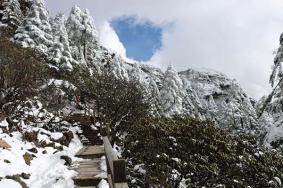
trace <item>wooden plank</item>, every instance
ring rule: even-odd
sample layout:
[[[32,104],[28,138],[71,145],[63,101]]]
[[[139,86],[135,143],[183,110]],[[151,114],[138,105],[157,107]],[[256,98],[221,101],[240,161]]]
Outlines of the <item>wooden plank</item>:
[[[103,171],[102,170],[98,168],[98,165],[97,167],[91,166],[84,166],[86,167],[82,167],[78,169],[78,172],[86,172],[90,171],[89,172],[94,171],[98,171],[105,172]]]
[[[104,172],[100,170],[100,171],[83,172],[79,172],[79,173],[75,178],[74,176],[73,180],[75,184],[75,185],[86,186],[94,186],[98,185],[102,178],[101,175]]]
[[[114,188],[129,188],[127,183],[115,183],[114,186]]]
[[[93,168],[80,168],[80,170],[79,168],[77,172],[79,172],[79,174],[83,174],[83,173],[87,174],[88,173],[99,172],[104,173],[104,171],[99,170],[101,169]]]
[[[74,180],[74,184],[80,186],[84,187],[85,186],[96,186],[100,183],[101,179],[100,177],[100,179],[98,178],[92,179],[94,178],[89,178],[91,179],[72,179]]]
[[[108,168],[110,168],[111,176],[113,183],[119,183],[126,182],[126,167],[125,160],[121,159],[118,159],[118,157],[116,153],[113,149],[109,141],[108,137],[103,137],[103,140],[105,152],[107,163]],[[109,174],[109,171],[108,172]]]
[[[108,175],[108,178],[109,188],[129,188],[127,183],[114,183],[114,185],[111,177],[111,175]]]
[[[82,164],[78,165],[81,167],[79,168],[85,168],[89,166],[92,167],[99,167],[100,169],[100,164],[98,163],[91,163],[87,164]]]
[[[104,146],[102,145],[93,145],[89,146],[85,146],[76,154],[78,155],[82,155],[93,154],[100,153],[104,153]]]
[[[113,162],[114,160],[118,160],[117,154],[116,154],[111,145],[109,141],[108,137],[103,137],[104,148],[106,157],[106,159],[108,162],[108,164],[110,168],[112,176],[113,177],[114,168],[113,166]]]
[[[101,161],[101,159],[99,158],[94,158],[96,159],[86,160],[80,161],[76,164],[89,164],[100,163]]]
[[[76,158],[77,157],[88,159],[91,159],[100,157],[104,155],[105,154],[104,150],[104,146],[102,145],[91,145],[89,146],[85,146],[76,154]]]
[[[76,177],[75,179],[95,179],[99,177],[101,179],[100,175],[104,173],[103,171],[87,171],[83,172],[84,171],[80,172],[79,173]]]
[[[104,173],[104,171],[93,171],[91,172],[79,172],[79,174],[72,179],[97,179],[100,174]]]
[[[111,176],[109,173],[107,177],[108,177],[109,188],[114,188],[113,185],[114,187]]]

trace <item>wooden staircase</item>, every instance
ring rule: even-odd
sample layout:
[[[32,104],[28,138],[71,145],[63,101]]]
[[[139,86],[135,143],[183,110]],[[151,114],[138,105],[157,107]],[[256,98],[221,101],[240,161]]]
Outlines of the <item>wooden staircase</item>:
[[[103,145],[101,146],[93,145],[95,146],[85,146],[80,150],[76,156],[85,159],[76,164],[74,169],[79,173],[73,179],[76,186],[79,187],[85,188],[90,187],[90,186],[95,187],[99,184],[102,179],[106,179],[107,177],[106,171],[103,169],[101,169],[101,164],[105,158],[101,157],[105,155]]]
[[[80,121],[73,121],[79,123],[81,130],[78,134],[84,146],[75,156],[84,159],[72,165],[72,169],[76,170],[78,174],[73,178],[76,188],[96,188],[102,179],[107,179],[109,183],[109,188],[128,188],[126,181],[125,159],[118,159],[117,155],[114,151],[109,141],[105,130],[100,130],[100,127],[92,125],[89,121],[86,116],[82,116],[76,115],[76,118]],[[107,164],[107,170],[102,168],[102,163]],[[103,133],[103,139],[100,134],[100,133]]]
[[[72,165],[72,169],[78,173],[73,179],[76,188],[96,188],[102,179],[107,179],[107,172],[103,169],[101,169],[101,164],[105,158],[105,154],[104,149],[103,142],[100,135],[100,126],[91,125],[91,122],[89,121],[89,117],[82,115],[77,114],[72,117],[73,123],[77,123],[80,128],[78,135],[80,139],[84,146],[75,156],[83,159],[83,160]]]

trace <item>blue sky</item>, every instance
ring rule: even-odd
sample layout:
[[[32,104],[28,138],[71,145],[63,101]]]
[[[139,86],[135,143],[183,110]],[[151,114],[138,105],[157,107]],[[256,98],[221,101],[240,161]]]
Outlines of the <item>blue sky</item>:
[[[140,61],[147,61],[155,54],[156,50],[160,49],[161,45],[161,41],[162,29],[149,22],[139,22],[133,17],[124,17],[116,19],[112,20],[111,25],[117,34],[120,40],[126,49],[126,54],[129,58]]]

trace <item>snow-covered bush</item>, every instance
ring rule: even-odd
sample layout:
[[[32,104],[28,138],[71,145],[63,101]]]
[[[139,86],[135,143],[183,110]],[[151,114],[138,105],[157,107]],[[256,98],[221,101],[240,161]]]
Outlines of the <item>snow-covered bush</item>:
[[[72,77],[72,83],[78,88],[78,92],[80,97],[79,99],[84,105],[88,105],[92,111],[95,118],[99,123],[108,127],[112,138],[113,144],[117,138],[117,133],[121,133],[120,131],[124,129],[140,119],[149,115],[151,98],[145,91],[143,87],[137,80],[133,79],[127,80],[116,77],[113,73],[103,68],[99,70],[93,69],[83,68],[83,66],[78,66],[80,67]]]
[[[200,187],[281,187],[274,179],[278,178],[282,180],[282,175],[283,161],[281,156],[276,153],[258,145],[255,138],[245,134],[234,136],[231,135],[209,122],[204,122],[188,118],[175,117],[170,119],[147,119],[131,127],[126,134],[124,146],[122,149],[123,155],[128,161],[127,165],[128,169],[130,186],[135,187]]]
[[[36,95],[38,88],[43,82],[47,73],[46,67],[42,64],[40,59],[35,51],[31,49],[24,49],[15,47],[12,42],[5,38],[1,38],[0,41],[0,97],[0,107],[3,111],[5,106],[6,107],[10,106],[8,111],[5,113],[10,113],[13,108],[11,110],[10,105],[16,107],[12,104],[17,104],[23,101],[29,97]]]

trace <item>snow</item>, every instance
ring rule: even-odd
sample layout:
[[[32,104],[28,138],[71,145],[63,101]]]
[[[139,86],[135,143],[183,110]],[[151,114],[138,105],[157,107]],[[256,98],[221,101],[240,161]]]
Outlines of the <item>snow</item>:
[[[0,188],[22,188],[22,186],[18,183],[13,180],[5,179],[1,181],[0,182]]]
[[[8,121],[7,123],[6,119],[5,119],[0,122],[0,126],[4,127],[8,127]]]
[[[104,180],[101,180],[98,186],[98,188],[109,188],[109,185],[106,180],[102,179]]]
[[[136,165],[134,166],[134,170],[138,171],[139,173],[144,174],[147,172],[145,171],[147,170],[143,169],[144,164],[138,164],[140,165]]]
[[[278,177],[274,177],[274,178],[280,187],[281,187],[282,183],[280,178]]]
[[[55,132],[57,133],[52,133],[51,135],[51,139],[54,140],[59,140],[62,136],[63,138],[63,134],[60,132]]]
[[[69,145],[68,147],[63,146],[63,151],[58,151],[51,147],[39,148],[35,148],[39,151],[37,153],[33,153],[36,157],[31,160],[31,164],[27,165],[24,160],[23,156],[27,151],[29,149],[36,147],[34,143],[23,141],[22,137],[22,133],[18,132],[14,132],[10,135],[6,134],[0,134],[0,138],[4,139],[4,140],[13,147],[8,150],[0,150],[0,177],[4,177],[8,175],[15,175],[23,173],[32,174],[28,180],[24,180],[28,187],[33,188],[48,188],[52,187],[57,188],[70,188],[74,186],[72,179],[76,172],[68,169],[68,167],[64,165],[65,161],[59,158],[63,155],[66,155],[72,158],[73,161],[79,160],[74,157],[76,152],[82,147],[82,145],[79,139],[76,135]],[[58,138],[62,135],[58,133],[51,133],[47,131],[40,128],[35,128],[27,126],[27,129],[34,130],[38,130],[46,133],[46,132],[54,138]],[[0,187],[8,183],[13,183],[13,182],[5,180],[0,181]],[[42,135],[38,138],[49,140],[48,136],[39,134],[37,135]],[[74,132],[79,128],[69,128]],[[8,159],[10,163],[3,162]],[[44,150],[46,150],[46,154],[42,154]],[[14,187],[16,187],[16,183],[14,183]],[[4,187],[10,187],[9,185]]]

